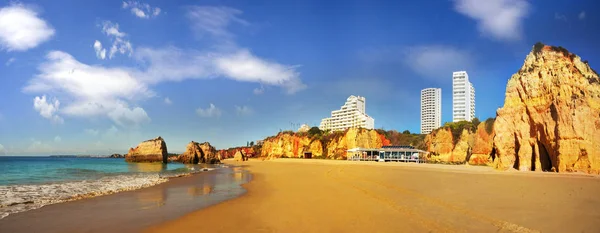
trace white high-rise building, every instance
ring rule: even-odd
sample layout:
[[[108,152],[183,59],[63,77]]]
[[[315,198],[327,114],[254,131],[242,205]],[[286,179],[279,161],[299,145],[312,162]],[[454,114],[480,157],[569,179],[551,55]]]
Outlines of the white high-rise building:
[[[344,130],[350,128],[357,128],[374,129],[374,119],[366,114],[365,109],[365,103],[366,101],[364,97],[351,95],[347,100],[340,110],[335,110],[331,112],[331,117],[322,119],[319,129],[326,130],[337,131]]]
[[[453,122],[464,121],[462,120],[471,121],[475,116],[475,90],[472,84],[469,80],[468,75],[466,71],[458,71],[453,73]]]
[[[442,114],[441,107],[442,99],[441,88],[428,88],[421,90],[421,134],[429,134],[433,130],[441,127],[442,117],[441,112]]]

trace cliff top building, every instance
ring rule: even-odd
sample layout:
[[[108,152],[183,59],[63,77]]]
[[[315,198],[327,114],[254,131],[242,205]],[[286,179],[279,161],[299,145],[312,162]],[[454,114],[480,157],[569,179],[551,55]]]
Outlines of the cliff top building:
[[[441,127],[442,115],[441,105],[442,99],[441,88],[428,88],[421,90],[421,134],[429,134],[433,130]]]
[[[366,101],[364,97],[351,95],[352,96],[348,97],[345,103],[339,110],[335,110],[331,112],[331,117],[322,119],[321,123],[319,127],[322,130],[328,130],[337,131],[344,130],[350,128],[359,128],[374,129],[374,119],[368,116],[365,111],[365,103]]]
[[[464,121],[462,120],[471,121],[475,116],[475,90],[472,84],[469,80],[469,77],[466,71],[458,71],[453,73],[453,122]]]

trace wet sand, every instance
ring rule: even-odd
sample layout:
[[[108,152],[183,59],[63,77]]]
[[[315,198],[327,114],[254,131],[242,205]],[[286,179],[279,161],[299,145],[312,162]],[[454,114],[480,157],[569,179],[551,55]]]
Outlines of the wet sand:
[[[138,232],[147,227],[180,217],[197,210],[241,195],[246,191],[239,185],[250,180],[250,174],[239,167],[228,169],[222,168],[211,171],[198,173],[186,177],[172,178],[167,182],[147,188],[80,200],[45,206],[39,209],[10,215],[0,220],[0,232],[130,232]]]
[[[245,195],[186,215],[180,218],[150,227],[147,232],[205,232],[600,232],[600,178],[583,175],[527,172],[495,171],[488,167],[337,161],[286,159],[270,161],[227,162],[237,164],[245,164],[252,174],[253,180],[244,186],[248,191]]]

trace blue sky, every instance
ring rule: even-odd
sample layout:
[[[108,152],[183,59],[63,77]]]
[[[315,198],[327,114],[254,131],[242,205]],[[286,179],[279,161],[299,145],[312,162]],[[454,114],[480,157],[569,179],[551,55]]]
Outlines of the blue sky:
[[[419,131],[419,96],[421,88],[442,87],[443,122],[451,121],[451,71],[466,70],[476,90],[476,116],[482,119],[495,116],[495,110],[503,104],[506,82],[519,68],[536,41],[562,46],[589,61],[592,67],[600,67],[599,18],[591,9],[599,9],[597,1],[539,1],[509,0],[349,1],[57,1],[0,1],[0,154],[19,155],[110,153],[122,153],[146,139],[163,136],[171,152],[182,152],[189,141],[209,141],[219,149],[241,145],[305,123],[314,126],[343,104],[348,95],[366,96],[367,113],[374,117],[376,128]]]

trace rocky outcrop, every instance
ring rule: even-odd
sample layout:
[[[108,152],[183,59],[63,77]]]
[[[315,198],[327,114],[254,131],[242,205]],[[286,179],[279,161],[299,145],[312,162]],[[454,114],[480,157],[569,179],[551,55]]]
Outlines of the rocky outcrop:
[[[240,150],[238,150],[235,154],[233,158],[235,162],[236,161],[247,161],[248,159],[248,157]]]
[[[209,144],[208,142],[200,143],[192,141],[186,147],[186,151],[182,154],[177,157],[177,161],[183,163],[193,164],[204,163],[210,163],[212,164],[220,162],[218,156],[216,149]]]
[[[167,163],[167,147],[165,141],[159,136],[157,138],[145,141],[141,143],[135,148],[130,148],[128,154],[125,155],[125,160],[128,162],[158,162]]]
[[[595,173],[599,173],[600,169],[600,114],[600,81],[597,73],[589,66],[587,62],[563,48],[549,46],[538,43],[526,58],[524,63],[520,70],[510,78],[507,84],[505,102],[503,107],[497,110],[497,118],[494,128],[496,134],[493,143],[495,150],[495,157],[494,164],[496,168],[505,169],[513,168],[524,171],[532,170],[539,171],[579,171]]]
[[[125,156],[121,154],[113,154],[108,157],[110,158],[125,158]]]
[[[345,131],[326,133],[310,136],[307,134],[301,134],[290,132],[283,132],[273,137],[270,137],[264,140],[260,153],[261,157],[276,158],[284,157],[293,158],[299,158],[303,157],[305,153],[311,153],[313,158],[345,159],[347,150],[355,147],[372,148],[378,148],[384,145],[389,145],[389,140],[386,139],[384,135],[380,134],[375,130],[359,129],[349,129]]]
[[[425,137],[426,150],[430,153],[427,157],[428,161],[432,162],[451,163],[468,163],[474,165],[479,165],[488,164],[492,161],[491,156],[494,134],[492,130],[494,122],[493,118],[481,123],[475,128],[475,126],[453,129],[450,127],[443,127],[433,131]]]

